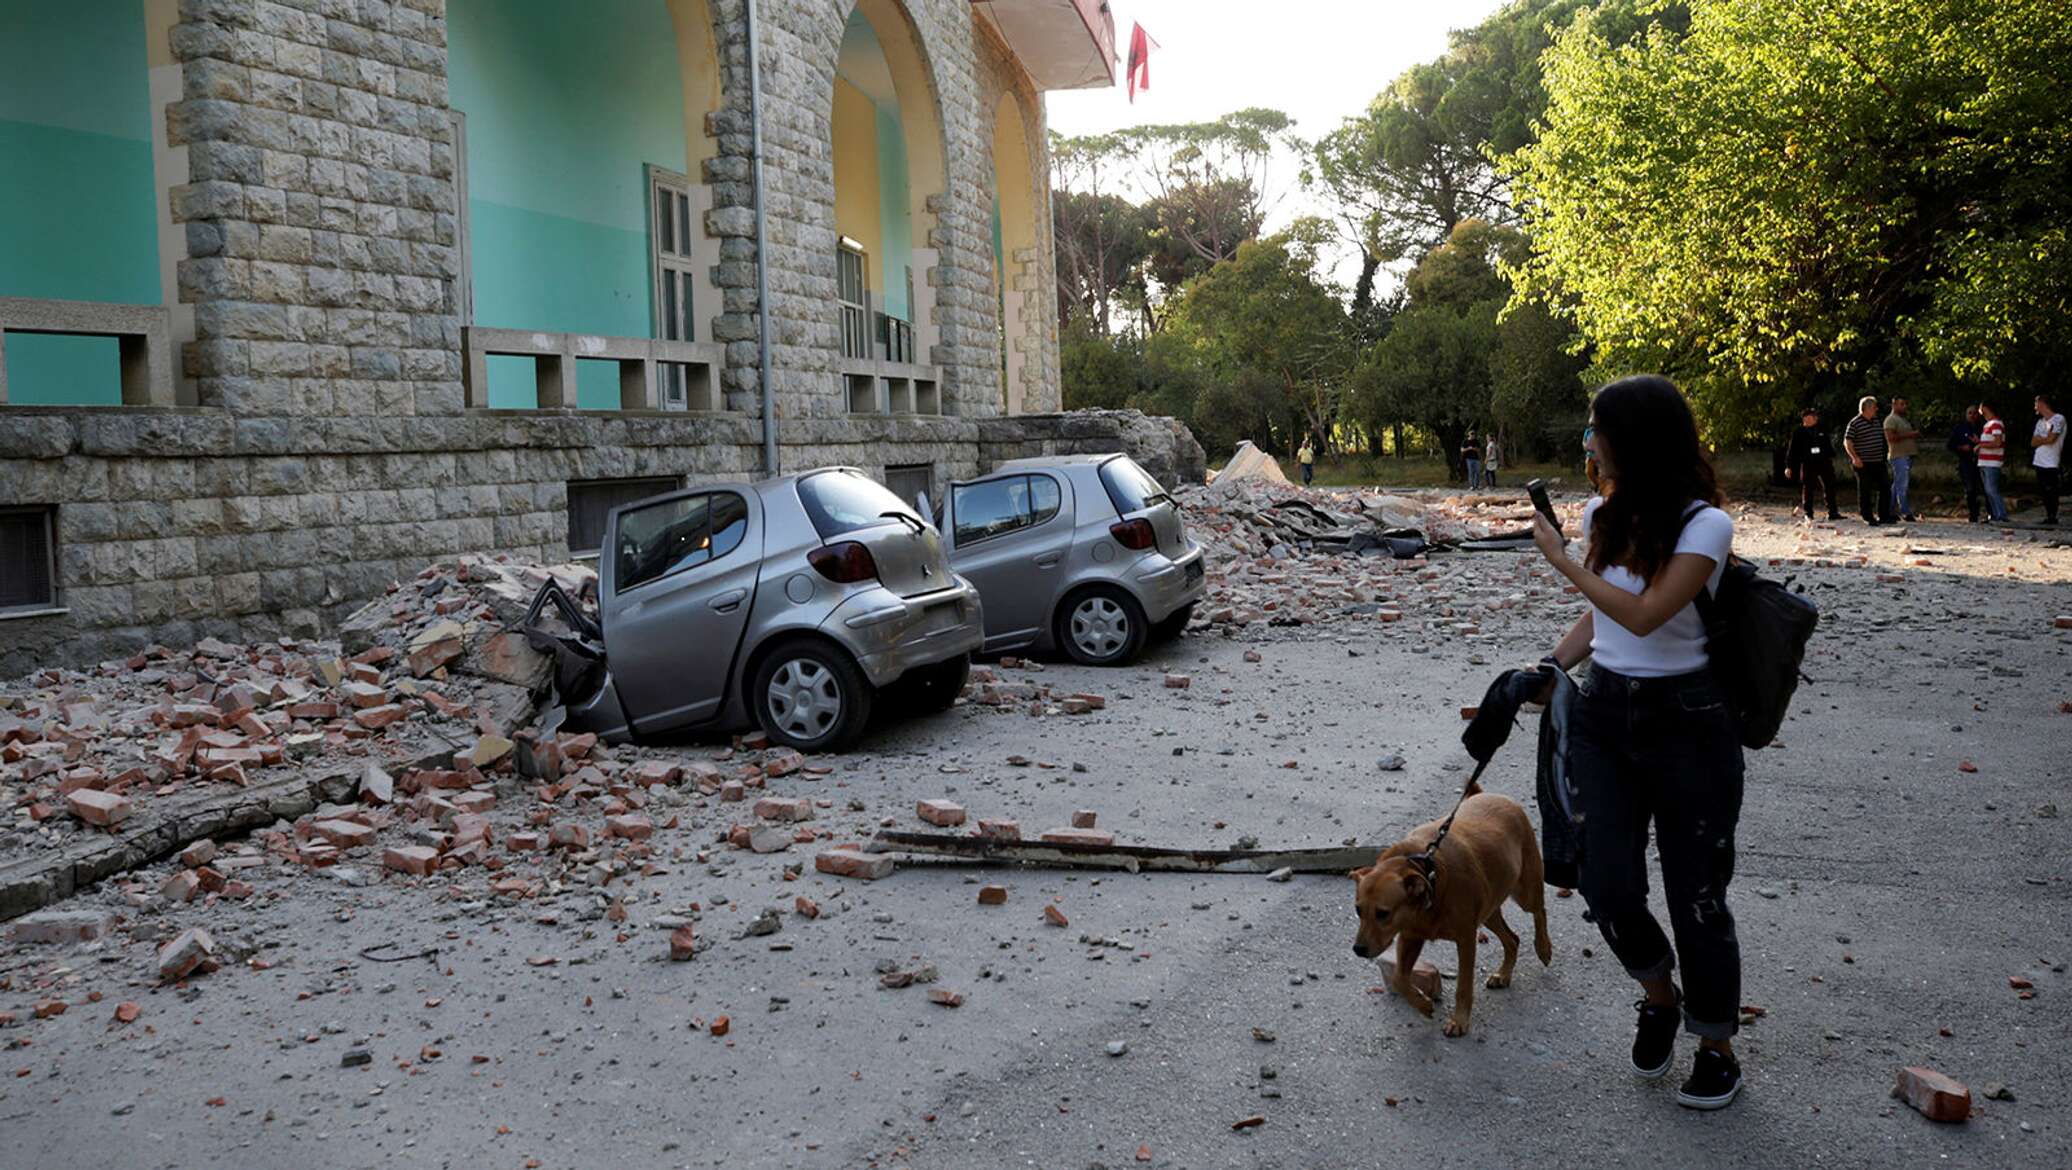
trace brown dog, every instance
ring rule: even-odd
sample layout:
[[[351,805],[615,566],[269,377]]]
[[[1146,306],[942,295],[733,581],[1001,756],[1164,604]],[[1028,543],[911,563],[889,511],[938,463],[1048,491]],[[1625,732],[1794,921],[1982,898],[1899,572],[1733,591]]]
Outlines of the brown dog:
[[[1358,932],[1353,950],[1362,959],[1379,957],[1393,940],[1398,947],[1391,986],[1427,1016],[1433,1015],[1434,1002],[1413,986],[1409,977],[1426,941],[1452,940],[1458,949],[1457,1002],[1442,1031],[1451,1038],[1466,1034],[1471,1010],[1478,930],[1485,925],[1503,942],[1503,965],[1486,980],[1491,989],[1509,986],[1519,950],[1519,937],[1504,920],[1500,907],[1508,897],[1534,916],[1535,951],[1544,966],[1551,962],[1552,948],[1547,930],[1541,857],[1532,824],[1516,801],[1472,787],[1437,852],[1432,880],[1413,859],[1434,840],[1440,821],[1426,823],[1383,852],[1372,866],[1349,871],[1357,883]]]

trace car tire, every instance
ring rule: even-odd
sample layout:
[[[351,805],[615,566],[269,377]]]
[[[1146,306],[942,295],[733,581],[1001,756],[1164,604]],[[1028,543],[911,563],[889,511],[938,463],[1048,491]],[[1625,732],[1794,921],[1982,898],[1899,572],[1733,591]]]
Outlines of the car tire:
[[[747,698],[759,725],[772,742],[804,751],[837,751],[849,747],[867,727],[875,697],[874,688],[847,654],[817,639],[794,639],[776,645],[761,659]]]
[[[960,656],[911,671],[899,682],[907,701],[916,713],[933,713],[949,710],[962,692],[969,678],[970,666],[969,656]]]
[[[1173,613],[1153,627],[1151,632],[1153,641],[1166,642],[1179,638],[1184,632],[1191,621],[1195,611],[1195,603],[1189,603]]]
[[[1112,586],[1096,586],[1070,594],[1057,610],[1053,622],[1054,643],[1072,660],[1083,665],[1106,666],[1124,665],[1135,659],[1150,635],[1141,606],[1127,592]]]

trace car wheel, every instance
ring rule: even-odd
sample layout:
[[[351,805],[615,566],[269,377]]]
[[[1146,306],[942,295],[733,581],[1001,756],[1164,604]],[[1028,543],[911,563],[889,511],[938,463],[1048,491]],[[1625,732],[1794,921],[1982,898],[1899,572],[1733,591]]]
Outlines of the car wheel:
[[[1188,626],[1195,611],[1195,605],[1191,602],[1155,625],[1152,631],[1153,639],[1160,642],[1170,641],[1181,636]]]
[[[914,670],[901,680],[911,705],[917,712],[928,713],[949,710],[968,682],[970,664],[968,656],[961,656]]]
[[[846,654],[819,642],[802,640],[782,643],[764,658],[755,675],[749,697],[760,726],[774,743],[809,751],[843,749],[852,744],[868,724],[874,696],[872,686]]]
[[[1131,596],[1119,589],[1103,586],[1075,593],[1060,608],[1055,619],[1054,638],[1059,647],[1076,662],[1088,665],[1119,665],[1132,660],[1144,645],[1148,632],[1142,609]]]

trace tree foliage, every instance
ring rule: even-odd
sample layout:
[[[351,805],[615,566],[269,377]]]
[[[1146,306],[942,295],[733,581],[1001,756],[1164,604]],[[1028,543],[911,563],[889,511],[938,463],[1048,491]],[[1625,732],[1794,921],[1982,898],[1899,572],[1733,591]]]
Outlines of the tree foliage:
[[[1834,5],[1782,0],[1692,0],[1687,32],[1660,27],[1622,46],[1593,19],[1578,20],[1558,38],[1544,65],[1549,102],[1540,135],[1503,160],[1532,235],[1533,257],[1518,269],[1522,296],[1559,307],[1594,345],[1600,370],[1657,369],[1677,376],[1730,432],[1785,413],[1801,395],[1874,385],[1938,369],[1942,374],[2008,384],[2059,370],[2072,350],[2072,251],[2065,236],[2072,213],[2072,29],[2061,0],[1854,0]]]

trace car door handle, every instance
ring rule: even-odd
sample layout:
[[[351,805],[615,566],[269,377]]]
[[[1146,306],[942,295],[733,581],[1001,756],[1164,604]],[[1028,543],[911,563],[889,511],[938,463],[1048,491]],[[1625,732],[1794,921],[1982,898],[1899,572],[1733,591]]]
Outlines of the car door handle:
[[[1060,563],[1062,554],[1054,552],[1034,558],[1034,564],[1040,568],[1050,568],[1055,567]]]
[[[738,608],[747,595],[747,589],[735,589],[711,598],[708,602],[709,607],[720,613],[728,613]]]

